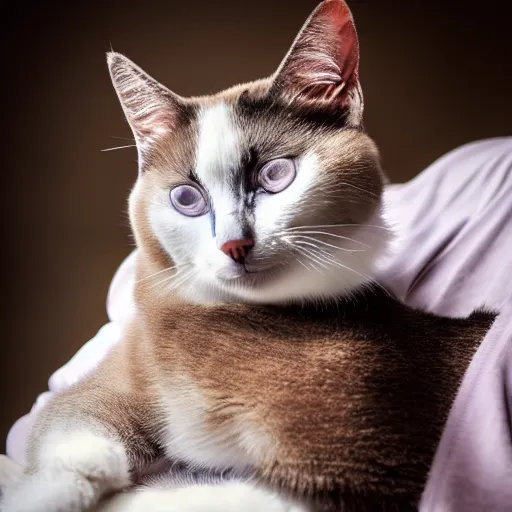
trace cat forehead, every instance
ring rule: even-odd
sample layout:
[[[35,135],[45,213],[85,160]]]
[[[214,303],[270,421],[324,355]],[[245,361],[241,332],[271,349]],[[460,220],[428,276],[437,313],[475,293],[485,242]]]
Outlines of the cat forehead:
[[[197,139],[195,165],[194,172],[201,182],[213,186],[225,180],[228,175],[236,172],[240,166],[246,146],[240,124],[236,122],[233,106],[222,100],[215,103],[199,108],[197,116]]]
[[[247,170],[247,164],[261,163],[279,157],[297,157],[309,149],[335,126],[340,127],[339,118],[333,119],[323,116],[317,118],[306,111],[296,109],[276,102],[261,92],[261,86],[257,83],[234,89],[200,103],[196,108],[195,121],[195,148],[194,171],[198,178],[206,184],[215,183]]]
[[[268,161],[282,157],[297,158],[316,151],[319,146],[326,146],[328,140],[344,141],[346,131],[339,115],[299,108],[276,101],[268,95],[265,80],[233,87],[216,95],[192,98],[187,101],[187,111],[174,131],[164,138],[164,143],[156,147],[156,165],[164,182],[188,179],[193,176],[208,189],[230,187],[235,189],[242,178]]]

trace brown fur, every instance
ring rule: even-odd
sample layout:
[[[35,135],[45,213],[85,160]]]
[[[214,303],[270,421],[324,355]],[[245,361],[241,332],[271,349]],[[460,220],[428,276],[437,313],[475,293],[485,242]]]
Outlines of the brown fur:
[[[320,510],[386,510],[413,510],[419,499],[448,411],[467,366],[492,320],[492,315],[476,314],[466,320],[441,318],[407,308],[381,291],[368,291],[354,302],[322,307],[260,307],[244,305],[197,306],[170,299],[164,304],[145,286],[139,286],[136,297],[141,310],[122,342],[91,377],[53,400],[45,414],[46,420],[68,414],[81,415],[100,422],[124,441],[137,472],[163,455],[163,440],[157,431],[164,413],[158,400],[163,386],[186,397],[189,391],[186,383],[191,381],[204,398],[207,429],[213,435],[223,434],[233,446],[240,446],[240,426],[249,432],[261,431],[271,440],[269,453],[245,454],[249,465],[254,465],[257,477],[266,485],[274,485],[286,492],[314,498]]]

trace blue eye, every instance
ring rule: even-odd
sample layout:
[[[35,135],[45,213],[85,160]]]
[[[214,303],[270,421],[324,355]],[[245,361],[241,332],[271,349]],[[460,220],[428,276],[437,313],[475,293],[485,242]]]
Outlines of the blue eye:
[[[208,204],[202,192],[197,187],[190,185],[180,185],[170,190],[170,200],[173,207],[180,213],[186,216],[194,217],[203,215],[208,212],[209,208]]]
[[[293,160],[286,158],[280,158],[269,162],[263,166],[259,172],[259,182],[265,191],[272,193],[277,193],[282,191],[288,187],[294,180],[296,176],[296,170]]]

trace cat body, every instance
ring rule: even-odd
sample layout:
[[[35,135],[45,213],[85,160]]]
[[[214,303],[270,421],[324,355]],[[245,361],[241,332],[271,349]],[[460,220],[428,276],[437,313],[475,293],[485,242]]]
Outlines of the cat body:
[[[307,504],[307,510],[374,510],[383,509],[414,510],[422,491],[450,406],[466,368],[494,316],[478,312],[467,319],[446,319],[414,310],[397,302],[383,291],[370,290],[354,299],[326,306],[195,305],[176,298],[156,307],[141,308],[122,341],[91,376],[51,401],[33,433],[30,467],[37,472],[44,471],[40,452],[42,445],[58,451],[48,436],[59,425],[58,443],[66,443],[66,432],[80,422],[92,429],[80,442],[87,448],[97,435],[119,436],[131,471],[130,482],[137,482],[155,462],[165,460],[185,462],[189,467],[234,471],[249,478],[256,485],[278,491],[287,499]]]
[[[27,474],[6,493],[2,511],[92,511],[104,496],[137,484],[160,462],[183,463],[193,469],[229,470],[244,476],[247,493],[260,493],[281,508],[262,505],[259,510],[338,510],[415,509],[450,406],[463,373],[492,320],[492,315],[476,314],[467,319],[444,319],[408,308],[369,283],[380,258],[384,256],[390,232],[382,219],[381,193],[385,181],[376,146],[362,128],[363,99],[358,78],[359,46],[350,10],[342,0],[326,0],[312,13],[277,72],[267,79],[235,87],[214,96],[184,99],[168,90],[120,54],[109,54],[108,61],[113,83],[135,137],[139,154],[139,176],[130,198],[130,219],[139,251],[135,289],[136,312],[121,341],[89,377],[54,398],[39,416],[30,437]],[[162,510],[188,510],[191,498],[178,502],[172,494]],[[219,492],[213,486],[202,507],[189,510],[213,510]],[[229,486],[223,498],[237,496]]]

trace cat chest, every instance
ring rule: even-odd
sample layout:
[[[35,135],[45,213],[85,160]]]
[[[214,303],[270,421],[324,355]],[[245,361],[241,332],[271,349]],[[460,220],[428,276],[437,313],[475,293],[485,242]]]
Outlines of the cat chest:
[[[162,442],[170,459],[185,461],[190,464],[218,469],[229,468],[243,470],[260,465],[262,454],[268,455],[272,453],[274,445],[272,439],[251,421],[250,414],[240,410],[227,410],[221,399],[210,396],[188,377],[182,375],[169,386],[162,390],[160,402],[164,425]]]

